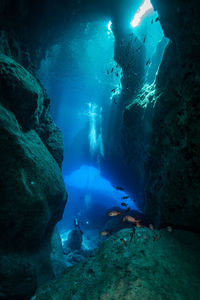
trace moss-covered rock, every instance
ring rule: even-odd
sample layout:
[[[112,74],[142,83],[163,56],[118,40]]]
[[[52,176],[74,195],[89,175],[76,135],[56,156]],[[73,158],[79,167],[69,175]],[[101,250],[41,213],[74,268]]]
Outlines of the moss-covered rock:
[[[139,228],[136,232],[131,243],[129,242],[132,229],[124,229],[114,235],[105,241],[100,248],[96,251],[94,256],[90,258],[85,262],[79,264],[71,268],[59,279],[48,284],[39,289],[33,299],[38,300],[69,300],[80,300],[85,299],[89,300],[122,299],[150,300],[193,299],[197,299],[200,292],[200,260],[198,250],[200,243],[199,236],[190,232],[182,231],[178,231],[169,232],[165,229],[158,231],[154,231],[144,228]],[[125,246],[121,241],[122,237],[126,242]]]

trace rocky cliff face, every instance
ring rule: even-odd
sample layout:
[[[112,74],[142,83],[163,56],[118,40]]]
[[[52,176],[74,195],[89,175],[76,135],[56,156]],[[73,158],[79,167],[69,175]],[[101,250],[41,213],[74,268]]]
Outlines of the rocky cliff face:
[[[167,48],[156,80],[156,99],[153,116],[152,131],[152,138],[150,154],[150,163],[147,167],[146,208],[146,213],[149,217],[156,225],[161,226],[167,224],[171,224],[175,226],[189,228],[193,230],[200,230],[200,222],[198,216],[200,212],[199,180],[200,176],[200,162],[199,158],[200,144],[200,103],[199,99],[200,91],[200,66],[199,51],[200,47],[199,40],[200,25],[198,20],[199,10],[199,6],[196,1],[188,2],[184,2],[176,1],[171,5],[165,1],[153,1],[160,15],[160,21],[163,27],[165,33],[172,41]]]
[[[53,276],[50,259],[51,248],[50,243],[51,237],[55,224],[61,219],[66,201],[66,193],[60,169],[63,157],[63,147],[61,134],[49,115],[49,99],[37,79],[12,59],[4,55],[0,54],[0,88],[1,92],[0,103],[0,143],[1,147],[0,168],[1,201],[0,212],[1,216],[0,225],[0,258],[1,294],[8,296],[18,297],[22,299],[32,294],[38,283]]]
[[[184,3],[175,0],[170,6],[168,1],[155,1],[151,1],[158,11],[163,29],[165,34],[171,41],[166,49],[155,83],[150,87],[145,85],[140,92],[132,97],[132,103],[125,108],[120,139],[121,147],[119,152],[124,165],[132,180],[129,184],[133,189],[140,202],[145,201],[145,213],[149,221],[160,227],[170,224],[174,226],[196,230],[200,230],[200,225],[198,216],[200,212],[199,182],[200,174],[200,161],[198,155],[200,148],[199,113],[200,109],[199,104],[200,86],[199,65],[200,61],[199,56],[199,32],[200,26],[198,20],[199,7],[195,1]]]

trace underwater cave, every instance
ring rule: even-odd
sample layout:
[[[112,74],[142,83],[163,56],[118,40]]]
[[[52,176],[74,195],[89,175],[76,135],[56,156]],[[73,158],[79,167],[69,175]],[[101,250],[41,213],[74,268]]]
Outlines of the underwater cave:
[[[0,100],[0,143],[1,147],[0,166],[1,205],[0,272],[0,299],[40,300],[49,299],[69,300],[142,299],[147,300],[200,299],[200,260],[199,256],[200,238],[200,187],[199,183],[200,175],[200,67],[199,41],[200,29],[199,15],[200,9],[197,0],[186,2],[175,0],[171,3],[166,0],[67,0],[50,1],[1,0],[0,5]]]

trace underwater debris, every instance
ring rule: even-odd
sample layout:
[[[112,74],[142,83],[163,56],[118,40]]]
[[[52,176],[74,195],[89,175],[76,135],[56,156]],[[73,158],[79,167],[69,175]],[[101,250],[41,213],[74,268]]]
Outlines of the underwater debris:
[[[116,186],[115,189],[117,190],[124,191],[124,188],[120,187],[121,186]]]
[[[150,64],[151,61],[150,58],[149,58],[146,63],[146,66]]]
[[[149,224],[149,228],[153,231],[154,231],[154,227],[153,224]]]
[[[155,22],[158,22],[160,19],[158,16],[155,20]]]
[[[98,235],[103,236],[107,236],[112,234],[112,231],[103,231],[98,233],[100,234]]]
[[[128,206],[128,204],[123,202],[122,201],[121,206]]]
[[[108,216],[116,216],[121,215],[124,213],[117,211],[110,211],[108,214]]]
[[[162,236],[156,235],[153,237],[153,241],[157,241],[161,239],[159,238]]]
[[[130,196],[123,196],[122,199],[126,199],[130,198]]]
[[[166,229],[168,232],[172,232],[173,230],[171,226],[167,226]]]
[[[126,246],[126,242],[122,237],[120,240],[122,244]]]

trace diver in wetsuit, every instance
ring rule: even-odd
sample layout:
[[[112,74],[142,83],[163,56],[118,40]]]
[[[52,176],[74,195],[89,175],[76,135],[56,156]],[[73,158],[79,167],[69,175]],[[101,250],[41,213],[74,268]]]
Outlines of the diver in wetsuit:
[[[67,243],[67,247],[70,248],[72,249],[70,250],[80,250],[82,246],[83,237],[83,233],[80,228],[79,222],[77,218],[75,218],[74,221],[74,229],[70,231],[69,235],[68,236]]]
[[[80,232],[82,235],[83,233],[80,228],[79,222],[77,218],[75,218],[74,221],[74,226],[75,230]]]

